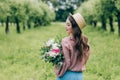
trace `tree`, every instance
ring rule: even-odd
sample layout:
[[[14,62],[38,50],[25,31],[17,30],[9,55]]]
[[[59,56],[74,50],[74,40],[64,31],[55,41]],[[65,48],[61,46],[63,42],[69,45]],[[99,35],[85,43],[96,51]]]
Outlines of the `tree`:
[[[9,13],[10,9],[9,8],[9,3],[8,5],[9,2],[5,0],[6,1],[0,1],[0,21],[7,23],[6,24],[5,31],[7,35],[9,32],[9,18],[10,14]],[[6,6],[3,5],[7,4],[6,5]]]
[[[22,22],[22,20],[25,20],[25,15],[26,17],[25,12],[25,8],[23,6],[22,2],[18,1],[11,0],[10,7],[10,11],[11,17],[15,20],[13,20],[16,24],[16,29],[17,33],[18,33],[22,32],[20,30],[20,22]]]
[[[97,25],[97,21],[101,21],[102,27],[103,30],[107,30],[106,26],[107,20],[108,19],[109,19],[110,29],[111,32],[114,32],[113,23],[113,15],[115,8],[114,2],[111,0],[90,0],[85,2],[84,2],[77,11],[80,12],[84,15],[86,19],[89,24],[93,24],[95,27]]]
[[[29,30],[31,28],[31,24],[34,24],[35,26],[46,25],[50,24],[50,22],[54,20],[55,16],[54,11],[48,7],[48,5],[40,1],[36,0],[35,1],[33,0],[19,0],[21,1],[15,0],[0,0],[0,21],[2,22],[6,22],[6,27],[5,29],[7,34],[9,31],[9,22],[17,24],[16,25],[16,29],[17,33],[20,33],[21,32],[20,27],[21,25],[19,24],[23,24],[23,28],[25,31],[25,27],[27,24]]]
[[[99,15],[98,10],[100,8],[99,3],[100,5],[100,1],[98,0],[90,0],[88,1],[87,1],[81,4],[81,6],[74,12],[78,12],[81,13],[84,17],[87,23],[91,25],[94,25],[96,28],[97,22],[99,20],[98,13]]]
[[[82,3],[85,1],[88,1],[86,0],[43,0],[41,1],[45,2],[50,6],[52,6],[55,11],[56,15],[56,16],[55,20],[60,21],[65,21],[69,14],[69,13],[73,13],[75,9],[76,10],[81,4]]]
[[[101,0],[102,10],[102,11],[105,16],[105,17],[109,19],[110,29],[111,32],[114,32],[113,23],[113,13],[115,9],[115,5],[113,1],[111,0]]]
[[[115,12],[118,22],[118,33],[120,37],[120,1],[118,0],[113,0],[115,3],[116,11],[115,9],[116,13]]]
[[[32,21],[35,25],[38,24],[34,22],[38,19],[36,18],[41,18],[41,17],[43,14],[43,10],[41,10],[40,6],[40,2],[32,0],[31,1],[27,0],[24,2],[25,13],[27,16],[27,18],[25,22],[27,25],[28,29],[32,28],[31,27],[31,25]],[[35,4],[35,5],[34,6],[34,4]]]
[[[2,1],[0,4],[0,21],[2,24],[3,27],[3,23],[5,20],[5,16],[2,15],[7,12],[5,12],[5,7],[3,7],[4,3]]]

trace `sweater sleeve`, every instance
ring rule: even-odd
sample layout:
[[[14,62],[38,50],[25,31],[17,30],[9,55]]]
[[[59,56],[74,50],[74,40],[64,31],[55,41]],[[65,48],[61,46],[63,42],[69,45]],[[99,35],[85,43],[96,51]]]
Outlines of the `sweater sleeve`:
[[[70,65],[70,53],[69,46],[66,40],[63,39],[62,42],[62,46],[64,58],[64,61],[62,67],[58,70],[56,71],[56,75],[59,77],[63,75],[64,75],[64,74]]]

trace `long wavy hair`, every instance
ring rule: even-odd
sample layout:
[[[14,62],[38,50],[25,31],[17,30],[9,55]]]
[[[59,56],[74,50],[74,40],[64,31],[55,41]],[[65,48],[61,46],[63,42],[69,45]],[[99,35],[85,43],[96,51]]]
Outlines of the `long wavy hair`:
[[[75,49],[79,51],[77,58],[78,57],[82,57],[83,55],[83,51],[88,45],[83,41],[82,32],[78,25],[72,16],[69,16],[68,18],[70,21],[72,25],[72,31],[73,29],[72,33],[73,31],[73,36],[75,40]]]

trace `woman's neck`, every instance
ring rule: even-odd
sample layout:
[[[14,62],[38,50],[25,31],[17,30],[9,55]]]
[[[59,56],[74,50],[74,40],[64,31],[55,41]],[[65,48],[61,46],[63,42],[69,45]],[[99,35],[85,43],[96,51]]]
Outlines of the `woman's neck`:
[[[74,38],[73,34],[71,34],[69,35],[70,39],[74,39]]]

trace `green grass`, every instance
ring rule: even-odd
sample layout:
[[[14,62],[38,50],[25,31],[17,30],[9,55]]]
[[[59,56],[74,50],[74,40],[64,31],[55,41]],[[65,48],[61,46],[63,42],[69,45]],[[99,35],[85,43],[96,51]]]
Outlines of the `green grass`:
[[[64,36],[66,35],[64,27],[66,25],[63,23],[55,22],[48,26],[42,27],[24,31],[23,30],[21,34],[17,34],[15,30],[15,27],[10,27],[10,34],[6,35],[4,32],[4,27],[0,27],[0,80],[55,80],[55,76],[52,65],[48,63],[46,63],[40,59],[40,48],[44,43],[47,40],[51,38],[55,38],[56,36],[57,35],[62,34],[60,35]],[[86,70],[84,73],[84,80],[120,80],[120,56],[119,52],[120,46],[120,39],[115,31],[115,34],[111,33],[108,31],[105,32],[99,28],[94,29],[93,27],[89,26],[87,26],[83,31],[84,34],[88,36],[91,47],[91,53],[90,57],[86,66]]]

